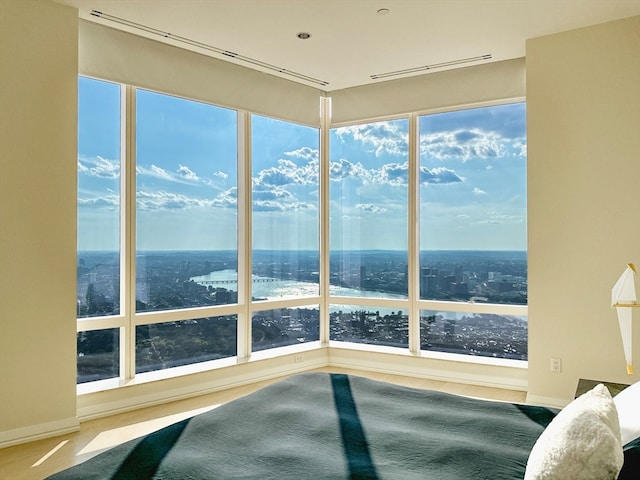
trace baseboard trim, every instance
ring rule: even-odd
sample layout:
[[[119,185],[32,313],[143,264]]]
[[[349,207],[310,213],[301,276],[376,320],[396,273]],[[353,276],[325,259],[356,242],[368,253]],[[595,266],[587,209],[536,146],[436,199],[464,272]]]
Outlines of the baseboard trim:
[[[0,448],[4,448],[16,445],[79,431],[80,426],[78,417],[71,417],[65,419],[33,425],[16,429],[0,432]]]
[[[571,400],[567,400],[566,398],[555,397],[551,397],[539,395],[528,394],[526,400],[527,404],[546,406],[547,407],[561,409],[565,407]]]

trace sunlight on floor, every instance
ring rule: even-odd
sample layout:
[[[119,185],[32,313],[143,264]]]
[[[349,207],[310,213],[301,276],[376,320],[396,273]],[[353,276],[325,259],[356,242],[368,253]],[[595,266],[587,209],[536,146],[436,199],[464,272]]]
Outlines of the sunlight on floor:
[[[211,410],[217,408],[220,404],[205,407],[146,421],[108,430],[101,432],[81,450],[76,454],[79,456],[104,450],[133,439],[146,435],[164,427],[188,418]]]
[[[37,467],[43,463],[49,458],[53,455],[68,442],[68,440],[64,440],[46,454],[30,467],[32,468]]]

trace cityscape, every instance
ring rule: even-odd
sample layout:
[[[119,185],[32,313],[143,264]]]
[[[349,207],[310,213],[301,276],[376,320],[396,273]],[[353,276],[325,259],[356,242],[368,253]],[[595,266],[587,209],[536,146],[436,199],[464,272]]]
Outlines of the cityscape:
[[[147,312],[238,303],[237,255],[235,251],[209,252],[199,251],[157,252],[139,252],[136,258],[136,312]],[[420,254],[420,298],[430,300],[527,305],[527,274],[526,251],[425,251]],[[136,327],[136,369],[138,373],[237,355],[237,319],[235,314],[147,325]],[[521,316],[448,312],[423,310],[420,315],[420,341],[422,349],[512,359],[527,360],[527,318]],[[330,257],[330,291],[332,296],[379,298],[408,299],[408,264],[406,251],[334,251]],[[317,251],[254,251],[252,261],[253,271],[252,296],[255,301],[319,295],[319,260]],[[408,348],[409,319],[407,310],[338,304],[331,304],[329,314],[331,340]],[[78,318],[120,314],[120,279],[119,256],[117,252],[78,252],[77,308]],[[319,340],[319,307],[311,301],[309,306],[257,311],[252,316],[252,351]],[[78,333],[78,383],[119,376],[119,328]]]

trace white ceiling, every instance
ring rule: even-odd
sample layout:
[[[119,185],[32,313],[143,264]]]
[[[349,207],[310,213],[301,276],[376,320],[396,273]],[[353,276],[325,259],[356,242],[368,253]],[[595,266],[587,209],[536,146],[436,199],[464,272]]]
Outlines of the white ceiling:
[[[370,77],[378,74],[435,65],[431,72],[454,67],[436,65],[490,54],[492,59],[472,61],[459,66],[523,57],[527,39],[640,14],[640,0],[53,0],[79,8],[79,17],[163,41],[329,91],[381,81]],[[91,15],[92,9],[155,30],[151,32]],[[214,51],[164,37],[157,32],[163,32],[212,47]],[[295,35],[307,31],[312,37],[301,41]],[[218,51],[227,50],[244,58],[231,58]],[[305,80],[293,74],[311,77],[327,85]],[[377,12],[384,7],[390,11],[385,16]],[[254,61],[265,62],[267,66],[255,65]],[[426,72],[420,71],[400,75],[413,75]],[[272,67],[287,70],[280,73]]]

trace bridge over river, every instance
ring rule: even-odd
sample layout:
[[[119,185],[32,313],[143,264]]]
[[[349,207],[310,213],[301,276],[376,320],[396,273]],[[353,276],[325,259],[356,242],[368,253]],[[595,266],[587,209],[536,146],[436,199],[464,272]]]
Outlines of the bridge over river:
[[[195,282],[202,285],[214,285],[235,284],[239,283],[237,279],[221,279],[219,280],[199,280]],[[256,283],[279,282],[283,280],[272,278],[254,278],[251,282]]]

